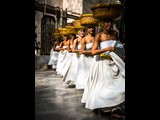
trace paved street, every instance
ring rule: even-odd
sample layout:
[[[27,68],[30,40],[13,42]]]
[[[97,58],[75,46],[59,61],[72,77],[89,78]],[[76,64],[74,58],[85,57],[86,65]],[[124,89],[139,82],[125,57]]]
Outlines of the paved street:
[[[36,70],[35,73],[35,120],[118,120],[115,118],[110,118],[110,117],[106,115],[96,114],[92,111],[83,107],[82,103],[80,102],[81,100],[82,95],[83,91],[82,90],[78,90],[74,88],[68,88],[64,86],[60,76],[56,74],[56,72],[51,69],[52,70],[44,70],[46,71],[40,70]]]

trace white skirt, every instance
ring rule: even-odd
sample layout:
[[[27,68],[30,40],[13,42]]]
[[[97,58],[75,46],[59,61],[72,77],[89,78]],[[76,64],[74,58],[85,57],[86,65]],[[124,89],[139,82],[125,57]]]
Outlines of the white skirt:
[[[66,83],[67,85],[68,81],[72,81],[72,83],[75,83],[76,78],[77,74],[78,62],[79,62],[78,58],[79,60],[79,56],[77,56],[77,53],[72,53],[72,56],[71,63],[67,72],[63,78],[64,83]]]
[[[123,72],[124,74],[124,68],[119,68],[123,66],[121,66],[114,63],[116,62],[113,61],[99,58],[98,60],[97,58],[95,63],[91,65],[88,75],[88,78],[87,83],[85,87],[81,102],[83,103],[87,103],[85,105],[86,108],[91,109],[101,108],[112,107],[116,106],[124,102],[125,100],[125,78]],[[99,57],[98,55],[97,57]]]
[[[57,70],[56,68],[57,74],[60,74],[64,67],[67,61],[66,60],[68,52],[67,50],[62,51],[62,50],[59,52],[57,64]]]
[[[88,72],[90,67],[92,63],[94,58],[91,56],[86,56],[82,54],[79,59],[79,62],[77,72],[78,73],[76,79],[76,89],[84,89],[86,84]]]
[[[48,63],[48,65],[56,65],[57,64],[58,56],[58,52],[56,51],[52,51],[52,54],[50,55],[50,59]]]
[[[61,67],[63,67],[59,70],[59,74],[62,74],[60,75],[65,76],[71,64],[71,58],[72,58],[71,54],[67,51],[67,53],[63,63]]]

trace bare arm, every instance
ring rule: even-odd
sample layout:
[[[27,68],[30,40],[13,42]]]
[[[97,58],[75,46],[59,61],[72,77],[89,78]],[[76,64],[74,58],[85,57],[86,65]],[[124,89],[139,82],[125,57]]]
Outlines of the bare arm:
[[[58,48],[58,50],[64,50],[63,47],[63,42],[61,42]]]
[[[95,37],[95,38],[92,48],[92,55],[100,54],[107,51],[113,51],[114,47],[109,47],[102,49],[98,49],[98,48],[100,41],[101,34],[99,32]]]
[[[82,51],[80,50],[78,50],[76,49],[78,44],[78,39],[75,39],[73,44],[72,51],[73,52],[77,53],[80,52]]]
[[[57,44],[56,42],[56,46],[54,50],[56,51],[60,51],[59,48],[58,42]],[[57,48],[57,46],[58,46],[58,47]]]
[[[55,42],[52,48],[54,49],[52,50],[55,50],[57,43],[58,42]]]
[[[71,52],[70,45],[70,40],[68,40],[67,43],[67,48],[68,52]]]

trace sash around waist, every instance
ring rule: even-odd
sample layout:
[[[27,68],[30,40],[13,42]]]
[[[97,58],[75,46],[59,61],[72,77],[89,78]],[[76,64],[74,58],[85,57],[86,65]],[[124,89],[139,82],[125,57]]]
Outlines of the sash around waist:
[[[110,60],[112,60],[111,56],[107,55],[108,54],[101,53],[99,56],[102,58]]]

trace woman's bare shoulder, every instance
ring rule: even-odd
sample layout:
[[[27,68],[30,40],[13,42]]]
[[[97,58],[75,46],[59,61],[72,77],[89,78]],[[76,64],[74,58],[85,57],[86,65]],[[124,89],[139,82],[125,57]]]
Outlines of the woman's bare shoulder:
[[[75,39],[73,40],[76,41],[79,39],[77,38]]]
[[[95,39],[99,39],[101,36],[102,32],[99,32],[101,33],[97,33],[95,36]]]
[[[96,36],[101,36],[102,32],[98,33],[97,32]]]

